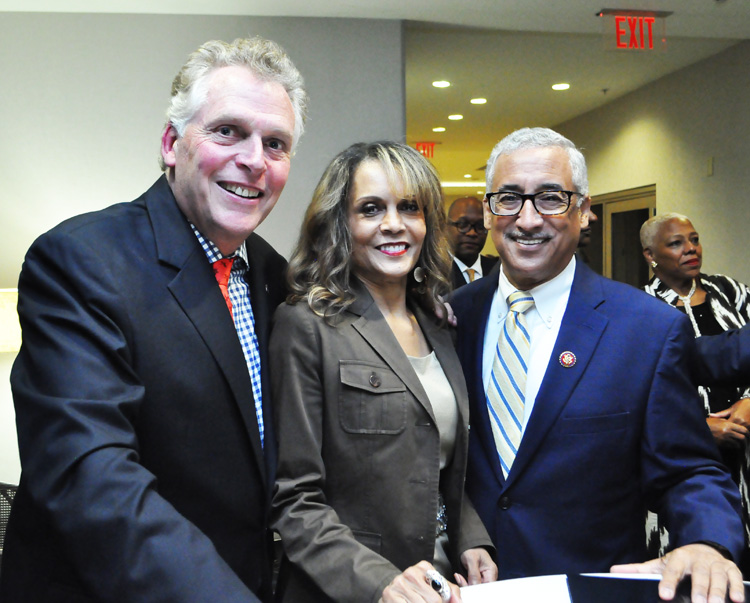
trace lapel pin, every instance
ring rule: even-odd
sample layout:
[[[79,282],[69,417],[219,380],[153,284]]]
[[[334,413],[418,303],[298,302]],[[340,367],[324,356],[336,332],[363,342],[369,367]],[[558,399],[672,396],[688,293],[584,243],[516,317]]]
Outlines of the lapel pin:
[[[573,367],[576,363],[576,356],[570,351],[566,351],[559,355],[559,361],[561,365],[565,368],[569,368]]]

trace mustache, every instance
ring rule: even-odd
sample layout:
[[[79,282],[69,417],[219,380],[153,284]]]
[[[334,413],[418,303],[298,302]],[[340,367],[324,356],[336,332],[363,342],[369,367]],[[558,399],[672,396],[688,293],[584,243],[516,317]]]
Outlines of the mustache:
[[[511,231],[505,234],[505,238],[513,240],[520,239],[529,240],[536,241],[534,240],[543,241],[548,240],[552,238],[551,235],[543,233],[535,233],[531,234],[520,231]]]

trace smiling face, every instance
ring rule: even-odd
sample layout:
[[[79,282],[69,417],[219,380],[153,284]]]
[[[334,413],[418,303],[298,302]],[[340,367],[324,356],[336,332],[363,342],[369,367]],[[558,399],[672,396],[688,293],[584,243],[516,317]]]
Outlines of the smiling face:
[[[294,128],[294,113],[287,93],[279,83],[261,81],[246,67],[231,66],[219,68],[207,75],[204,85],[207,92],[204,102],[187,125],[182,137],[168,124],[162,136],[162,156],[167,167],[169,182],[180,209],[205,237],[214,242],[225,255],[234,252],[265,218],[276,203],[286,183],[289,171]]]
[[[367,159],[359,165],[354,173],[348,205],[348,223],[352,240],[352,272],[370,288],[375,287],[381,289],[393,286],[405,287],[407,277],[418,261],[426,232],[424,213],[415,199],[406,197],[401,181],[391,183],[379,162]]]
[[[666,283],[671,286],[679,286],[686,281],[690,281],[699,275],[702,264],[702,248],[697,231],[689,220],[674,218],[663,223],[657,232],[651,246],[644,251],[644,255],[649,262],[656,261],[658,265],[654,272]]]
[[[588,212],[590,200],[587,196],[579,208],[575,206],[579,198],[576,194],[572,199],[570,207],[565,214],[554,216],[541,216],[530,201],[525,201],[519,214],[515,216],[495,216],[490,212],[486,198],[484,202],[485,224],[500,255],[502,268],[512,284],[522,290],[528,290],[550,280],[562,272],[572,258],[578,244],[580,229],[588,224]],[[560,147],[542,147],[519,150],[507,155],[500,155],[496,161],[492,184],[492,191],[507,190],[530,194],[546,190],[574,190],[568,153]]]

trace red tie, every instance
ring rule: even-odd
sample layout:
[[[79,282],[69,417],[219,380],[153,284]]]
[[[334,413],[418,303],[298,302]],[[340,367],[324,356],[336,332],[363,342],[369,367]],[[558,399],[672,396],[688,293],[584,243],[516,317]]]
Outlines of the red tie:
[[[221,291],[231,315],[232,315],[232,304],[229,296],[228,287],[229,279],[233,262],[235,258],[225,258],[214,262],[212,265],[213,270]]]

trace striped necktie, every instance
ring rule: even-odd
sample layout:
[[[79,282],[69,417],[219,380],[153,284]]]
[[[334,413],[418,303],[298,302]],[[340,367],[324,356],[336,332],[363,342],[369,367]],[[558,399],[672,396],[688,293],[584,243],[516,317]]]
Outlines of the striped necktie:
[[[509,310],[499,337],[492,368],[491,377],[486,397],[491,420],[491,425],[504,476],[508,475],[520,444],[524,414],[525,392],[530,345],[530,338],[524,313],[535,305],[533,298],[528,292],[516,291],[507,298]]]

